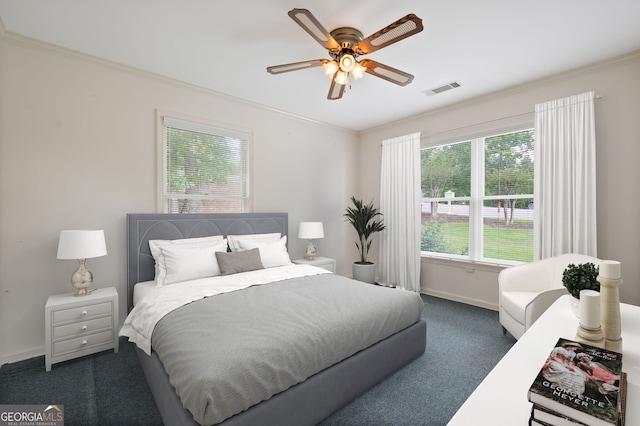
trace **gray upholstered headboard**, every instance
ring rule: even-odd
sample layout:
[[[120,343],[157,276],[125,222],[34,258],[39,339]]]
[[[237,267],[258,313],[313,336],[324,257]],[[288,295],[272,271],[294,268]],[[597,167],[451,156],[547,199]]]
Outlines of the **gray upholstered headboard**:
[[[192,238],[219,235],[236,235],[269,233],[280,232],[283,236],[288,234],[288,213],[239,213],[235,214],[127,214],[127,261],[128,265],[127,286],[127,302],[128,312],[133,308],[133,289],[136,283],[153,280],[155,275],[154,265],[155,263],[150,251],[148,241],[155,239],[175,239]]]

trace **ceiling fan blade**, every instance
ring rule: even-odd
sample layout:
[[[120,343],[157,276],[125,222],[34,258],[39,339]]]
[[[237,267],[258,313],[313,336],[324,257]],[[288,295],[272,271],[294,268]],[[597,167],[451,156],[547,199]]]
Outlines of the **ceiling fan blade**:
[[[336,41],[330,34],[311,13],[308,9],[297,9],[295,8],[288,12],[288,15],[297,23],[319,43],[328,50],[332,50],[339,49],[340,45]]]
[[[365,72],[367,73],[386,80],[390,82],[401,86],[405,86],[411,83],[414,77],[413,75],[405,72],[372,60],[363,59],[360,64],[366,68]]]
[[[370,53],[399,41],[422,31],[423,29],[422,20],[414,14],[409,14],[359,42],[354,46],[353,50],[362,55]]]
[[[333,78],[332,77],[330,89],[328,94],[327,99],[331,100],[335,100],[339,99],[343,96],[345,89],[345,85],[339,84],[335,82]]]
[[[326,59],[315,59],[317,60],[312,60],[293,63],[271,66],[267,67],[267,71],[272,74],[277,74],[305,69],[320,66],[329,61]]]

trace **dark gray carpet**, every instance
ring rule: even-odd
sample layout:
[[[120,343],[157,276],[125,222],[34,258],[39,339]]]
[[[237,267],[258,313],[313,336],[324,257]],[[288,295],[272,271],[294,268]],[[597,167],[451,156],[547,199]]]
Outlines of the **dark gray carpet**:
[[[0,370],[0,404],[29,404],[44,405],[55,404],[64,406],[64,419],[67,426],[80,425],[84,426],[115,425],[163,425],[132,345],[121,338],[119,351],[116,355],[112,350],[52,365],[51,372],[45,372],[44,356],[2,366]]]
[[[497,312],[447,300],[423,295],[425,306],[422,316],[427,319],[427,346],[424,354],[407,366],[375,387],[353,402],[324,421],[321,426],[338,425],[358,426],[363,425],[405,425],[444,426],[471,393],[516,341],[509,335],[502,335]]]
[[[323,422],[321,426],[336,425],[426,425],[445,425],[458,408],[515,341],[510,335],[502,336],[497,312],[423,295],[425,306],[423,315],[427,320],[427,350],[422,356]],[[65,425],[162,425],[161,420],[131,344],[121,339],[119,354],[108,351],[54,365],[51,372],[45,374],[44,357],[38,357],[16,363],[4,365],[0,370],[0,404],[64,404]]]

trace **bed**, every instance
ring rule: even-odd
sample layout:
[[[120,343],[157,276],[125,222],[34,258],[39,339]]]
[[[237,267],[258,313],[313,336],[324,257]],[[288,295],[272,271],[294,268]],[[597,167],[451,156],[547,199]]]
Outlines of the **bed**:
[[[202,324],[212,311],[221,316],[206,327],[216,336],[220,336],[223,321],[226,329],[237,323],[239,328],[226,330],[242,344],[242,340],[251,339],[252,348],[240,347],[243,353],[260,352],[261,332],[280,329],[266,321],[253,320],[252,326],[242,323],[248,315],[245,311],[236,320],[229,317],[246,306],[251,315],[275,321],[301,310],[302,319],[297,322],[316,322],[316,314],[310,314],[312,304],[325,303],[337,306],[341,298],[355,297],[350,303],[388,299],[390,295],[400,295],[404,298],[417,296],[411,292],[368,285],[324,272],[308,270],[298,278],[272,281],[263,285],[256,284],[237,290],[200,298],[161,316],[153,331],[153,347],[137,343],[136,352],[164,423],[168,425],[221,424],[225,426],[262,424],[269,425],[310,425],[318,423],[423,353],[426,345],[426,322],[408,309],[395,309],[408,312],[384,318],[389,327],[403,327],[395,332],[383,331],[386,326],[375,327],[375,332],[391,334],[362,349],[347,348],[344,344],[332,345],[332,338],[341,334],[336,330],[315,340],[311,333],[306,332],[286,344],[319,345],[319,341],[327,340],[327,349],[317,346],[307,358],[309,364],[318,359],[340,356],[337,349],[354,352],[343,359],[330,361],[330,365],[302,379],[289,372],[283,378],[270,371],[267,381],[269,386],[282,382],[283,389],[250,405],[231,416],[223,415],[224,419],[204,415],[197,411],[195,416],[187,409],[178,394],[188,400],[183,390],[176,391],[172,383],[181,389],[182,367],[187,361],[171,359],[167,353],[181,352],[179,356],[202,357],[203,352],[213,358],[219,346],[232,347],[230,342],[209,347],[204,343],[190,346],[188,350],[175,351],[190,345],[166,342],[167,335],[184,339],[193,326],[182,325],[187,318]],[[218,236],[279,234],[286,244],[288,221],[287,213],[249,213],[245,214],[127,214],[128,279],[127,300],[129,313],[134,311],[135,287],[149,284],[157,274],[155,262],[149,246],[149,240],[183,240]],[[226,388],[225,382],[219,386],[204,383],[202,390],[186,392],[197,395],[209,393],[231,395],[231,399],[245,399],[245,393],[262,392],[262,383]],[[225,370],[253,371],[249,364],[224,368],[224,362],[217,359],[211,363]],[[282,302],[287,308],[261,312],[271,299]],[[286,265],[264,270],[277,277],[280,272],[303,265]],[[333,291],[334,299],[327,300],[320,294],[322,286],[341,290]],[[148,303],[155,296],[137,297],[136,309]],[[235,273],[231,278],[257,273],[264,275],[261,271]],[[283,334],[294,336],[297,331],[293,326]],[[299,351],[296,346],[287,346],[287,354]],[[363,298],[358,291],[370,292],[373,288],[377,289]],[[239,388],[242,393],[234,396],[233,391]],[[209,400],[198,405],[212,405]],[[279,361],[289,356],[278,356]],[[301,369],[312,368],[304,364]],[[170,286],[177,292],[178,286]],[[267,340],[280,338],[276,335]]]

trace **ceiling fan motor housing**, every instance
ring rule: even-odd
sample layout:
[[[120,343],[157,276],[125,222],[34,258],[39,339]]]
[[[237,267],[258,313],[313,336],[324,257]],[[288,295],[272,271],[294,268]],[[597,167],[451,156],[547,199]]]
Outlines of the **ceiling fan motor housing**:
[[[343,50],[347,49],[353,52],[352,48],[356,43],[360,42],[364,38],[361,32],[355,28],[349,27],[340,27],[330,32],[331,35],[336,41],[340,45],[340,49]]]

